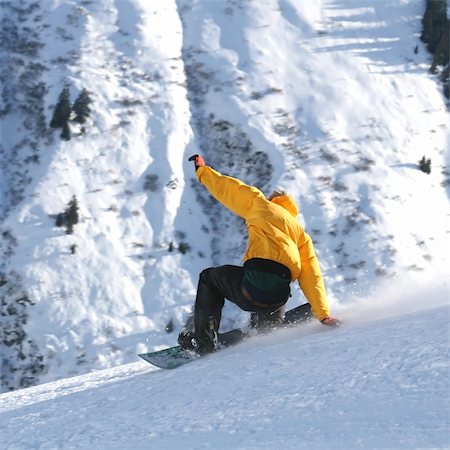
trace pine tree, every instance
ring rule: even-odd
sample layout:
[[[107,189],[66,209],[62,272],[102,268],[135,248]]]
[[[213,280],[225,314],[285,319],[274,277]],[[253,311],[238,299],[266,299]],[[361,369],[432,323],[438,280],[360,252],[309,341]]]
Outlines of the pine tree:
[[[66,212],[67,216],[67,234],[72,234],[73,230],[73,225],[77,224],[79,220],[79,216],[78,211],[79,210],[78,203],[76,196],[74,195],[68,205],[68,208]],[[71,232],[68,232],[70,228]]]
[[[429,174],[431,173],[431,159],[429,158],[427,159],[424,155],[421,160],[419,162],[419,169],[423,172]]]
[[[71,112],[70,95],[69,87],[66,85],[59,96],[57,104],[56,104],[52,119],[50,123],[50,127],[54,128],[58,128],[62,127],[67,124],[70,117]]]
[[[447,33],[448,38],[448,33],[447,0],[440,1],[426,0],[426,9],[422,21],[422,30],[421,39],[426,45],[429,52],[435,54],[443,34]]]
[[[63,212],[58,214],[56,218],[55,225],[59,227],[66,226],[66,234],[73,234],[74,229],[74,225],[79,222],[79,213],[78,215],[79,208],[77,199],[75,195],[74,195],[68,204],[67,209]]]
[[[421,39],[425,44],[428,50],[433,56],[433,61],[430,69],[431,73],[440,73],[440,77],[444,88],[444,95],[449,99],[449,82],[450,40],[449,36],[450,24],[450,20],[447,16],[448,4],[447,0],[436,1],[432,0],[426,0],[426,9],[422,21],[422,30]]]
[[[73,107],[73,111],[75,115],[74,121],[83,124],[85,123],[91,112],[90,103],[91,103],[91,99],[87,90],[83,89],[80,94],[75,101]]]

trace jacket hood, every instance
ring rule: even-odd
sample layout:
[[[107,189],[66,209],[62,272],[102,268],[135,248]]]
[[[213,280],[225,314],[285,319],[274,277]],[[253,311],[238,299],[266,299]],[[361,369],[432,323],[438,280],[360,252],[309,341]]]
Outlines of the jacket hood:
[[[299,212],[298,207],[295,201],[291,196],[287,195],[280,195],[282,196],[277,196],[270,200],[274,203],[278,204],[284,208],[291,213],[292,216],[297,217]]]

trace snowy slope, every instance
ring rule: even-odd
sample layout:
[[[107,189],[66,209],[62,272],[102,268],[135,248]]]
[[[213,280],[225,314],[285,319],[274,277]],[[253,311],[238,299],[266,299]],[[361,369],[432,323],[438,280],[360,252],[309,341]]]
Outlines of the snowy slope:
[[[318,324],[280,331],[275,335],[257,338],[173,371],[158,370],[143,361],[0,395],[0,429],[2,449],[55,448],[102,449],[112,448],[129,449],[147,448],[170,449],[274,449],[433,448],[447,448],[450,444],[450,376],[450,356],[448,342],[448,305],[442,306],[446,294],[437,288],[427,307],[414,295],[408,298],[407,314],[395,315],[388,311],[388,303],[372,307],[372,312],[384,319],[370,320],[363,308],[351,318],[341,311],[348,323],[339,330],[326,329]]]
[[[196,182],[186,157],[200,150],[215,168],[268,191],[281,184],[299,201],[302,221],[315,240],[333,307],[348,304],[355,298],[382,297],[406,278],[409,293],[448,275],[449,187],[447,166],[450,159],[448,112],[438,83],[428,72],[430,58],[418,40],[423,3],[416,0],[366,2],[362,0],[301,2],[290,0],[267,0],[260,2],[214,0],[149,2],[142,0],[26,1],[19,6],[3,2],[4,15],[17,24],[19,35],[35,37],[41,44],[32,56],[8,49],[15,72],[7,87],[15,96],[7,114],[2,115],[1,249],[4,256],[0,266],[3,321],[11,320],[17,331],[16,344],[1,346],[5,390],[134,361],[138,352],[172,345],[189,314],[199,271],[212,264],[239,263],[245,247],[243,223],[211,202]],[[74,125],[70,142],[60,141],[58,132],[38,134],[40,121],[32,122],[27,102],[37,90],[35,84],[23,85],[25,79],[42,83],[45,88],[37,99],[47,124],[60,91],[68,83],[73,99],[85,87],[93,94],[93,110],[84,135]],[[74,194],[80,203],[80,222],[71,236],[53,224]],[[223,327],[246,321],[246,315],[227,305]],[[424,155],[433,159],[430,176],[417,170],[417,161]],[[42,64],[36,77],[23,77],[25,68]],[[291,307],[304,299],[295,288]],[[34,304],[20,307],[20,318],[16,306],[26,298]],[[168,324],[173,324],[173,333],[165,332]]]

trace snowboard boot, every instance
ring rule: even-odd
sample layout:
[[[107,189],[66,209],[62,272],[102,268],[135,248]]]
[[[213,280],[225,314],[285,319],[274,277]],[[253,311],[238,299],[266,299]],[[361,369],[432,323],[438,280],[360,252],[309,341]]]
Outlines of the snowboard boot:
[[[250,328],[255,330],[259,333],[264,333],[269,332],[278,328],[283,325],[283,320],[284,312],[281,314],[277,311],[273,313],[252,312],[250,318]]]
[[[181,348],[192,351],[197,351],[197,341],[196,343],[194,332],[189,330],[183,330],[179,335],[177,341]]]
[[[189,330],[184,330],[179,334],[177,342],[179,346],[185,350],[193,351],[199,354],[199,355],[203,355],[214,352],[218,347],[218,337],[217,333],[214,328],[210,328],[203,338],[196,339],[194,332]]]
[[[197,345],[197,349],[196,350],[198,354],[203,355],[214,352],[218,349],[219,344],[218,344],[217,321],[214,317],[208,317],[208,325],[202,336],[196,336],[195,340]]]

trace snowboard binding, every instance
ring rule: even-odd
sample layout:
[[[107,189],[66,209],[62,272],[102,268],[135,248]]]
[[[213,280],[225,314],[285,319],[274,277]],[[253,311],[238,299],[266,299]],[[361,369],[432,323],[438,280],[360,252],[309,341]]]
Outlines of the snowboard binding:
[[[184,330],[179,334],[177,342],[180,347],[186,350],[194,351],[200,355],[211,353],[219,349],[219,343],[218,334],[216,330],[217,326],[216,327],[217,320],[213,317],[208,317],[208,326],[204,334],[204,338],[197,339],[194,332],[190,330]]]

